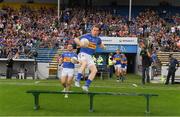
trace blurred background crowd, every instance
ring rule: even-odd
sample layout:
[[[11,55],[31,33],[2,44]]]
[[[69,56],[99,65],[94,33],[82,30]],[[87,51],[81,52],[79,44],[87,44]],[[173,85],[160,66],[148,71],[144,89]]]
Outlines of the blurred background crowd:
[[[172,13],[165,10],[157,10],[156,7],[152,9],[144,7],[136,16],[132,17],[131,21],[128,20],[128,16],[122,16],[118,14],[118,10],[114,8],[105,8],[101,7],[91,8],[76,7],[70,8],[65,8],[61,10],[60,20],[58,17],[56,8],[47,8],[43,7],[39,9],[34,9],[27,6],[23,6],[19,9],[14,9],[7,6],[3,6],[0,12],[0,57],[2,58],[11,57],[18,58],[21,53],[27,56],[31,56],[31,52],[32,48],[59,48],[64,49],[68,43],[74,44],[73,39],[85,33],[89,32],[93,24],[100,24],[102,29],[100,36],[125,37],[138,37],[139,42],[143,42],[153,51],[167,51],[180,52],[180,46],[178,45],[180,42],[180,28],[179,13]]]

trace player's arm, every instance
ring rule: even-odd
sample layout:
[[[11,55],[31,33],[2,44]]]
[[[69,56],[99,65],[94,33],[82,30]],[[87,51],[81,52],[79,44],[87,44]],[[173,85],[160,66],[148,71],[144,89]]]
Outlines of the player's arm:
[[[99,46],[100,48],[105,49],[106,49],[106,47],[102,42]]]
[[[151,57],[151,55],[148,49],[146,50],[148,57]]]
[[[57,60],[57,61],[60,66],[63,62],[63,55],[60,55]]]
[[[124,64],[127,64],[127,60],[122,60],[120,61]]]
[[[103,43],[101,39],[99,37],[97,44],[100,48],[105,49],[106,49],[106,47]]]
[[[123,63],[127,64],[127,60]]]
[[[63,62],[63,58],[61,56],[59,59],[59,64],[61,65]]]

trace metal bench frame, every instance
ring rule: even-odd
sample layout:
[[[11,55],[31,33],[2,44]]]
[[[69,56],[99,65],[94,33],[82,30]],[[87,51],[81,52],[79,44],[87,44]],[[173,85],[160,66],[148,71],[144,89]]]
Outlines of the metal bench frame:
[[[137,93],[122,93],[106,92],[69,92],[53,91],[37,90],[30,90],[25,93],[31,93],[34,97],[34,109],[37,110],[40,108],[39,101],[39,96],[41,93],[44,94],[84,94],[89,96],[90,102],[89,108],[89,112],[93,112],[94,111],[93,104],[93,100],[95,95],[107,95],[122,96],[144,96],[146,100],[146,108],[145,113],[150,113],[150,97],[154,96],[158,96],[157,94],[153,94]]]

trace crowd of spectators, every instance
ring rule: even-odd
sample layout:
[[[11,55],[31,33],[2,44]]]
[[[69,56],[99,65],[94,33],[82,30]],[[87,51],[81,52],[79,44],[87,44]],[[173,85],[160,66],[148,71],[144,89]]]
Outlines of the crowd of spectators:
[[[139,41],[142,41],[153,50],[164,51],[179,51],[179,48],[177,47],[177,43],[180,39],[179,40],[180,32],[180,27],[178,22],[176,22],[175,18],[173,23],[168,23],[165,19],[160,17],[158,12],[154,10],[147,9],[139,13],[139,15],[131,20],[132,21],[128,21],[128,17],[116,16],[110,11],[108,11],[104,9],[88,9],[84,10],[80,9],[68,9],[68,10],[64,12],[64,16],[69,15],[69,16],[68,20],[64,20],[62,27],[66,27],[64,29],[68,30],[68,33],[73,36],[71,37],[78,36],[75,34],[82,34],[90,31],[91,28],[94,23],[98,23],[101,25],[102,31],[100,35],[101,36],[125,37],[138,37]],[[174,18],[173,16],[172,19]]]
[[[51,9],[43,8],[37,10],[33,9],[30,8],[26,6],[22,6],[19,10],[15,10],[9,7],[3,7],[1,12],[0,23],[0,45],[1,49],[0,53],[1,57],[5,58],[8,57],[12,58],[13,57],[18,57],[19,54],[24,54],[29,55],[32,48],[41,47],[51,47],[55,46],[58,40],[57,37],[60,29],[56,28],[58,23],[57,16],[55,9]]]
[[[1,11],[0,22],[0,58],[8,57],[12,57],[18,58],[19,54],[25,54],[28,56],[30,51],[34,48],[42,47],[55,48],[64,48],[67,43],[73,43],[73,39],[85,33],[89,32],[93,24],[97,23],[101,25],[102,31],[100,35],[101,36],[126,37],[138,37],[139,40],[147,44],[150,48],[154,50],[165,51],[180,51],[176,44],[179,40],[180,32],[180,26],[178,22],[175,22],[175,15],[171,18],[174,22],[169,24],[165,19],[160,17],[159,12],[153,10],[147,9],[139,13],[138,17],[133,17],[131,21],[128,21],[128,17],[123,17],[119,15],[118,16],[114,14],[113,10],[98,8],[93,9],[87,8],[86,9],[80,8],[67,8],[61,11],[61,16],[59,22],[57,15],[57,10],[52,8],[47,8],[33,9],[26,6],[22,6],[18,11],[9,7],[3,7]]]

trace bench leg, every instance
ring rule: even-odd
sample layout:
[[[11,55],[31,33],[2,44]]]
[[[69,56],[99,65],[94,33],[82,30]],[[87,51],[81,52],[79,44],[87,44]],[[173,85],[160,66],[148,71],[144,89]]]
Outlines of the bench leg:
[[[39,103],[39,93],[33,93],[34,99],[34,110],[38,110],[40,108]]]
[[[93,108],[93,99],[94,95],[93,94],[89,94],[90,101],[90,105],[89,112],[93,112],[94,111]]]
[[[146,114],[150,113],[150,108],[149,104],[150,96],[148,95],[145,96],[146,100],[146,109],[145,113],[148,113]]]

